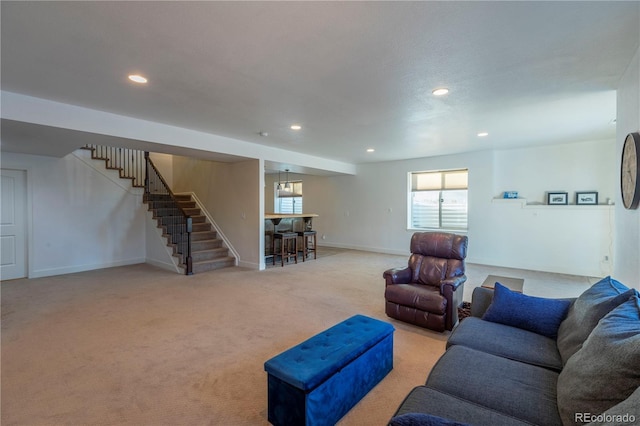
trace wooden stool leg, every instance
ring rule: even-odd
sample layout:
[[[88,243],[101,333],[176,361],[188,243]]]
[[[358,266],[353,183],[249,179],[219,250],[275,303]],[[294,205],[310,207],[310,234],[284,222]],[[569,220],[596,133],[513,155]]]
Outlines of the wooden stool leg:
[[[292,238],[293,244],[293,249],[295,264],[297,264],[298,260],[298,255],[297,238],[298,240],[297,236],[294,238]]]
[[[317,234],[313,234],[312,237],[313,241],[313,245],[314,259],[317,259]]]
[[[302,256],[303,263],[305,261],[307,254],[307,238],[303,235],[302,237],[301,235],[302,248],[301,246]]]
[[[275,266],[277,254],[275,250],[275,246],[276,238],[274,237],[272,237],[272,248],[271,252],[273,256],[272,264]]]

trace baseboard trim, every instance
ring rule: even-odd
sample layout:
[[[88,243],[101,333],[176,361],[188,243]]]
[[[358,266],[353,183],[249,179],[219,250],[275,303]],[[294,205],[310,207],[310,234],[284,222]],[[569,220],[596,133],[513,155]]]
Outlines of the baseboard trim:
[[[323,246],[328,247],[339,248],[344,249],[357,250],[376,253],[396,255],[409,256],[410,254],[409,250],[396,250],[385,248],[362,246],[352,245],[348,244],[334,243],[323,243],[322,244],[318,243],[320,250]]]
[[[145,263],[170,271],[175,273],[180,274],[180,269],[174,263],[170,263],[164,262],[154,259],[146,258]]]
[[[107,268],[132,265],[137,264],[146,263],[144,258],[133,258],[131,259],[127,259],[109,262],[94,264],[72,266],[57,268],[52,268],[35,270],[30,272],[29,279],[69,274]]]
[[[239,260],[237,262],[237,266],[240,267],[248,268],[254,270],[258,270],[260,269],[260,265],[259,264],[254,262],[250,262]]]

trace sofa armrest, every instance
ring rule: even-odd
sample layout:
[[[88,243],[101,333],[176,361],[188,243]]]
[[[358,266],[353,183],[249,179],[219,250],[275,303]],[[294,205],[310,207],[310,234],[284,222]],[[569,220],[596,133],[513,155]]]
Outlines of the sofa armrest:
[[[387,270],[383,273],[383,278],[385,279],[386,285],[397,284],[403,284],[410,283],[412,276],[412,270],[407,267],[405,268],[395,268]]]
[[[492,302],[494,293],[493,289],[489,289],[481,287],[475,287],[472,294],[471,311],[471,315],[475,317],[481,318],[484,314]]]

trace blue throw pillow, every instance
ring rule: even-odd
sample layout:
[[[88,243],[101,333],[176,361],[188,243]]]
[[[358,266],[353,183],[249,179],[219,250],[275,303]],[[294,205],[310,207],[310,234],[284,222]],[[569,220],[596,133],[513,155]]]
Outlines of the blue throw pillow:
[[[453,421],[440,417],[428,414],[420,413],[407,413],[402,415],[396,416],[391,419],[389,426],[469,426],[465,423],[461,423]]]
[[[484,320],[503,324],[531,331],[548,337],[555,338],[561,323],[566,316],[571,303],[569,300],[544,298],[524,295],[510,290],[499,283],[495,283],[495,287],[493,301],[482,318]]]

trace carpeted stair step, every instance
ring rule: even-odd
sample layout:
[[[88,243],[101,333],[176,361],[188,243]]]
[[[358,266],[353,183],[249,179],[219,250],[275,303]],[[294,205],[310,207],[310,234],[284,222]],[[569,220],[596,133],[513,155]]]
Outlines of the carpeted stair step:
[[[201,223],[205,223],[206,221],[206,217],[203,215],[194,215],[196,216],[191,216],[192,220],[192,224]]]
[[[158,220],[157,221],[160,226],[165,226],[169,224],[178,223],[179,223],[183,220],[183,216],[158,216],[154,214],[154,219]]]
[[[192,251],[192,262],[200,262],[213,260],[217,260],[221,258],[225,258],[228,257],[228,249],[224,247],[221,247],[209,250]]]
[[[150,210],[154,213],[154,217],[165,217],[176,216],[180,215],[178,210],[174,207],[170,207],[164,208],[157,208]]]
[[[209,231],[211,230],[211,226],[209,223],[205,222],[193,222],[192,227],[192,231],[194,232]]]
[[[222,240],[218,239],[211,239],[213,240],[208,240],[192,241],[192,254],[197,251],[214,249],[222,247]]]
[[[162,208],[169,208],[174,206],[175,204],[173,201],[169,200],[150,200],[145,203],[149,206],[149,210],[152,210]]]
[[[174,198],[178,201],[191,201],[191,195],[189,194],[176,194]]]
[[[217,238],[217,232],[209,230],[207,231],[201,231],[195,232],[195,231],[191,233],[191,237],[192,243],[196,241],[207,240],[212,240]]]
[[[201,215],[201,211],[199,208],[193,207],[195,208],[184,208],[183,210],[187,216],[194,216]]]
[[[170,195],[168,194],[148,194],[144,195],[144,202],[165,201],[171,201],[172,199]]]
[[[197,262],[193,261],[193,270],[194,274],[228,267],[235,266],[235,257],[226,256],[215,260],[209,261]]]
[[[194,201],[177,201],[177,203],[180,207],[184,209],[189,208],[195,208],[196,206],[196,202]]]

